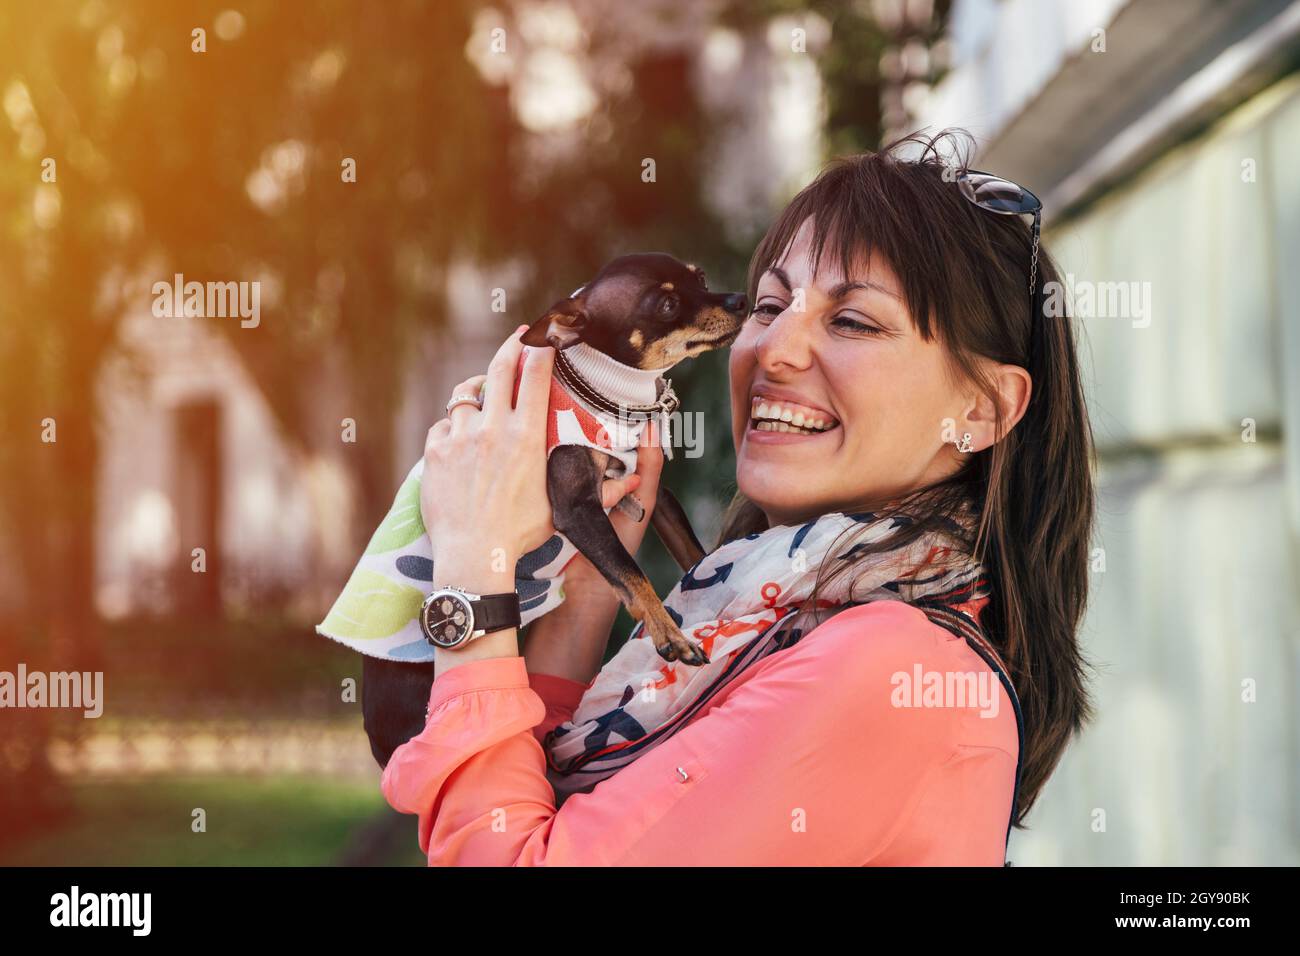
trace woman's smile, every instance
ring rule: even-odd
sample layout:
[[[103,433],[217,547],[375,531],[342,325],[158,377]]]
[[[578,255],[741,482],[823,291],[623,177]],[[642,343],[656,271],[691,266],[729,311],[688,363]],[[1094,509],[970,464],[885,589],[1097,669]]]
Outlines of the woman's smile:
[[[839,421],[830,413],[814,406],[776,396],[772,391],[756,390],[751,402],[750,422],[743,441],[764,444],[780,444],[820,439],[840,427]]]

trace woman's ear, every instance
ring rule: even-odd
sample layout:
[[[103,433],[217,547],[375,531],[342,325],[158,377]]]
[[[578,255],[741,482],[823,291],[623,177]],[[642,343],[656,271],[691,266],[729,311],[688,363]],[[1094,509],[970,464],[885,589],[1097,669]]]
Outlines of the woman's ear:
[[[987,367],[1002,414],[1001,429],[998,431],[994,403],[982,390],[977,390],[972,397],[972,403],[965,416],[966,430],[971,431],[973,451],[984,450],[1002,439],[1008,431],[1018,423],[1026,411],[1032,392],[1032,380],[1027,370],[1019,366],[1008,364],[998,364]]]

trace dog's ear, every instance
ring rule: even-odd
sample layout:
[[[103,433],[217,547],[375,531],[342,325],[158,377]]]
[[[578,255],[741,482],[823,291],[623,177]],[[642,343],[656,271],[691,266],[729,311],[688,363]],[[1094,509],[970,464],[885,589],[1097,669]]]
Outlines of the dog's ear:
[[[538,347],[550,345],[558,350],[562,350],[582,340],[582,332],[588,321],[588,315],[580,298],[568,298],[556,303],[542,316],[533,322],[521,340],[524,344]]]

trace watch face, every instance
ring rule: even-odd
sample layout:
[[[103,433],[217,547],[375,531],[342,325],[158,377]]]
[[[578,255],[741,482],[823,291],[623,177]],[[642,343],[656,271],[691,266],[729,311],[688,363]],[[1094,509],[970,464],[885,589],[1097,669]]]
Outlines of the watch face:
[[[444,647],[453,647],[467,640],[474,627],[472,608],[465,598],[455,592],[439,591],[430,595],[426,600],[422,610],[421,625],[427,639],[436,645]]]

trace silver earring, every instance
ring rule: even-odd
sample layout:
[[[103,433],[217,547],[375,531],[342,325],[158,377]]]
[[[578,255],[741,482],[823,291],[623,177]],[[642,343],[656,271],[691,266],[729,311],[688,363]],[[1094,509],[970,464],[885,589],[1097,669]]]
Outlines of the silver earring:
[[[964,433],[962,439],[958,442],[954,442],[958,451],[962,453],[969,453],[972,449],[972,437],[970,433]]]

